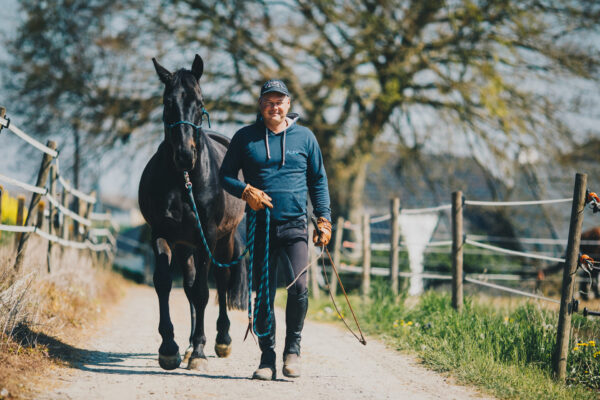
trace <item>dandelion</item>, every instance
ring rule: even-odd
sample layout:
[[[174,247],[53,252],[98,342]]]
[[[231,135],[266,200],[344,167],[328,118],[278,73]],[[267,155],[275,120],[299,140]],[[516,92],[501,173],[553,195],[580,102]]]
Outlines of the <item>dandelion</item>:
[[[598,351],[594,353],[593,356],[595,358],[596,358],[600,355],[600,351]]]
[[[589,346],[591,347],[595,347],[595,342],[594,340],[590,340],[588,343]]]
[[[573,348],[573,351],[578,351],[579,349],[579,347],[577,346]]]
[[[406,325],[410,326],[414,324],[413,323],[412,321],[408,321]]]
[[[586,343],[580,342],[576,344],[578,345],[576,346],[585,347],[589,345]]]

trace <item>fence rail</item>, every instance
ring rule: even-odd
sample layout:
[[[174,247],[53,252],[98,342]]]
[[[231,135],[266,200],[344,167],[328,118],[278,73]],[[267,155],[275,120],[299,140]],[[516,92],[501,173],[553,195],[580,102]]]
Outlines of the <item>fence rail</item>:
[[[92,213],[91,207],[97,202],[94,193],[88,194],[76,189],[65,180],[59,170],[59,152],[56,148],[56,144],[51,141],[44,145],[20,129],[5,116],[6,109],[0,106],[0,131],[5,129],[43,153],[43,156],[36,184],[30,184],[0,173],[0,183],[16,187],[32,193],[26,220],[17,218],[17,225],[1,224],[2,218],[2,209],[0,200],[0,231],[13,232],[17,234],[17,255],[14,268],[18,270],[21,266],[29,237],[34,234],[48,240],[48,254],[50,254],[53,242],[65,247],[89,250],[95,252],[105,252],[110,255],[116,250],[116,241],[113,234],[105,225],[107,224],[114,229],[115,225],[109,214]],[[75,211],[71,210],[66,199],[70,196],[74,196],[80,202]],[[62,198],[60,202],[57,197],[56,182],[62,186]],[[18,215],[24,215],[24,201],[19,201]],[[46,215],[43,203],[40,202],[43,197],[49,202],[49,209]],[[45,214],[47,219],[47,231],[43,229]],[[102,227],[89,230],[95,223]],[[0,197],[5,190],[0,185]],[[73,237],[69,239],[69,233],[73,229]],[[54,218],[56,211],[58,215],[64,218]],[[37,214],[37,220],[34,225],[34,214]],[[55,221],[63,221],[56,227]],[[99,242],[97,238],[104,238],[104,242]],[[48,263],[48,273],[52,269]]]

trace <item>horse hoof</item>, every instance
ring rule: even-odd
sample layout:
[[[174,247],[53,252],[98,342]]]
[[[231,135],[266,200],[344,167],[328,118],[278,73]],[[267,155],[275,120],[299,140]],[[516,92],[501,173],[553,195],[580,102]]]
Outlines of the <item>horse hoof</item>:
[[[190,358],[193,351],[193,348],[191,346],[186,349],[183,360],[183,363],[188,363]]]
[[[188,370],[206,370],[207,368],[208,363],[206,358],[198,357],[194,358],[190,358],[187,367]]]
[[[172,370],[178,368],[181,363],[181,357],[179,353],[177,353],[177,354],[169,356],[159,354],[159,359],[158,359],[160,367],[163,369],[168,370]]]
[[[231,354],[232,348],[231,344],[215,344],[215,352],[218,357],[223,358],[227,357]]]

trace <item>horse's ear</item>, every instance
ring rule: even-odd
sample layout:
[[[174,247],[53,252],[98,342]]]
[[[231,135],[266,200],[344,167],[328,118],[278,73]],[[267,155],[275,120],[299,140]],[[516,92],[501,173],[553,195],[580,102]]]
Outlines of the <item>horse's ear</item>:
[[[158,75],[160,80],[165,84],[166,84],[171,80],[172,74],[165,68],[158,63],[155,58],[151,58],[154,65],[156,71]]]
[[[199,81],[203,73],[203,67],[204,67],[202,58],[197,54],[196,54],[193,62],[192,69],[192,73],[196,78]]]

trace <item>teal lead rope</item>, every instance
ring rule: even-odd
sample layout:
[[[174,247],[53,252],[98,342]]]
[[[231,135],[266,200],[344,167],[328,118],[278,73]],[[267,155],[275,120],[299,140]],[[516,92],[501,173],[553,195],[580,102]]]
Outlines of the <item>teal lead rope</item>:
[[[238,264],[247,253],[249,253],[250,260],[249,264],[248,281],[249,288],[248,293],[248,312],[249,324],[244,339],[245,340],[251,328],[258,337],[262,337],[266,336],[271,332],[272,324],[271,308],[269,290],[269,240],[270,208],[265,208],[266,227],[264,260],[260,284],[256,296],[256,309],[252,315],[252,278],[254,255],[254,244],[256,225],[256,211],[250,210],[248,214],[247,244],[243,253],[237,258],[229,263],[221,263],[216,260],[208,245],[201,223],[193,194],[193,187],[187,171],[184,174],[185,185],[190,199],[203,244],[213,264],[221,268],[226,268]],[[256,328],[256,320],[258,315],[258,311],[262,300],[263,292],[266,297],[264,301],[266,306],[267,318],[267,330],[263,333],[259,333]]]
[[[244,340],[251,326],[255,334],[259,337],[263,337],[270,334],[272,327],[272,320],[270,299],[268,273],[269,275],[269,243],[270,209],[265,207],[265,222],[266,226],[265,245],[264,257],[262,275],[260,284],[257,290],[256,301],[256,307],[254,311],[254,316],[252,316],[252,306],[251,302],[252,284],[252,276],[254,253],[254,243],[251,244],[249,274],[249,297],[248,312],[249,324]],[[263,333],[259,333],[256,328],[256,321],[260,306],[263,292],[266,298],[265,299],[267,318],[267,330]],[[256,213],[252,212],[254,216],[254,221],[256,217]]]

